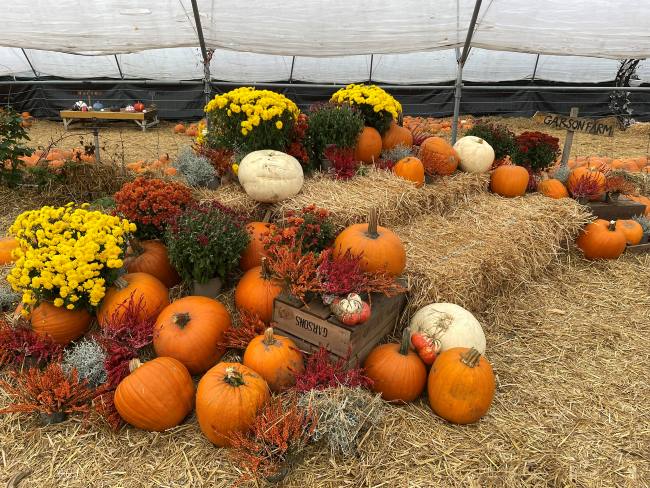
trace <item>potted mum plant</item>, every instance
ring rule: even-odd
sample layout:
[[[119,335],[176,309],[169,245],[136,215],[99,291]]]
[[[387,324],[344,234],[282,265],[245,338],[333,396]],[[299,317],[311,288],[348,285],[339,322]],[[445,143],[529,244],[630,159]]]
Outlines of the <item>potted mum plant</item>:
[[[249,236],[245,228],[245,222],[231,210],[217,202],[208,202],[189,207],[170,223],[166,235],[169,257],[172,264],[185,281],[192,284],[192,294],[215,298],[220,291],[223,283],[229,275],[238,265],[242,253],[249,243]]]

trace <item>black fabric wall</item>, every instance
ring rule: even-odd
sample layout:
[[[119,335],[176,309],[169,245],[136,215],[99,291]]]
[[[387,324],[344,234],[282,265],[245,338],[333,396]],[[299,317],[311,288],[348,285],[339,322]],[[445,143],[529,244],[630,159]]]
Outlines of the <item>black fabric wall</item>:
[[[37,117],[57,119],[59,110],[69,108],[78,100],[99,100],[106,106],[114,105],[121,106],[140,100],[147,104],[156,103],[161,118],[171,120],[182,120],[197,119],[201,117],[204,103],[203,87],[199,84],[112,84],[92,85],[82,82],[70,82],[65,84],[43,85],[0,85],[0,105],[10,104],[19,111],[28,111]],[[479,116],[488,115],[505,115],[529,117],[536,111],[543,111],[567,114],[572,106],[580,107],[580,115],[591,116],[602,116],[611,115],[608,107],[609,93],[600,91],[579,91],[570,85],[564,85],[562,91],[527,91],[519,89],[498,90],[472,89],[472,83],[462,93],[461,113]],[[421,115],[448,116],[453,113],[453,90],[431,90],[412,86],[390,91],[402,104],[405,115]],[[288,87],[271,89],[284,93],[305,110],[312,103],[327,100],[336,89],[301,84]],[[645,121],[650,120],[650,92],[634,92],[631,96],[635,119]],[[214,94],[230,90],[234,86],[213,83]],[[521,82],[521,86],[531,84]]]

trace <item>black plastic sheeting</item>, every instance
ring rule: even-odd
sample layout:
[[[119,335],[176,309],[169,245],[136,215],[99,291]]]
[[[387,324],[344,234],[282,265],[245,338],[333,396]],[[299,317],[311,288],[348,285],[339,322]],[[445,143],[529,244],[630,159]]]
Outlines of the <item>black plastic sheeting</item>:
[[[0,105],[11,104],[17,111],[29,111],[34,117],[58,119],[59,110],[71,108],[77,100],[101,101],[105,107],[122,106],[142,100],[146,105],[156,104],[161,119],[176,120],[199,119],[203,114],[204,98],[203,85],[137,84],[114,84],[88,85],[81,81],[51,85],[0,85]],[[544,91],[465,89],[462,94],[461,113],[478,116],[495,115],[530,117],[537,111],[568,114],[571,107],[576,106],[580,108],[580,115],[597,117],[611,115],[608,106],[610,93],[603,91],[580,91],[570,85],[556,85],[565,87],[563,91]],[[453,90],[432,90],[414,86],[390,91],[402,103],[404,115],[450,116],[453,112]],[[273,87],[269,89],[283,93],[293,100],[304,110],[314,103],[328,100],[336,88],[313,87],[307,84],[298,84],[291,87]],[[630,96],[635,120],[650,121],[650,92],[633,92]],[[233,89],[232,85],[213,84],[213,95]]]

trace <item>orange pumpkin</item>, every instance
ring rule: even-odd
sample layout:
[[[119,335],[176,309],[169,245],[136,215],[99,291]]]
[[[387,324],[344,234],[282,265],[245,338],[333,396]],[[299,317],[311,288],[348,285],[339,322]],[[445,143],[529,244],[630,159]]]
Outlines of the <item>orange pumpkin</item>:
[[[377,346],[369,354],[364,363],[365,374],[373,381],[372,387],[373,391],[380,393],[383,399],[389,401],[410,402],[418,398],[424,389],[427,376],[426,367],[416,352],[410,349],[410,328],[405,328],[402,337],[401,344],[394,343]]]
[[[524,195],[528,186],[529,178],[529,174],[527,170],[521,166],[511,165],[504,165],[496,168],[491,174],[490,185],[492,191],[499,195],[510,198]]]
[[[413,144],[413,136],[410,130],[400,126],[393,121],[389,129],[382,135],[382,150],[389,150],[398,145],[402,145],[410,148]]]
[[[470,349],[458,347],[449,349],[440,354],[436,359],[430,372],[427,385],[429,402],[434,412],[447,421],[458,424],[467,424],[476,422],[486,414],[490,407],[494,397],[496,385],[494,373],[491,365],[475,348]]]
[[[393,172],[397,175],[407,180],[415,182],[418,188],[422,186],[424,182],[424,167],[422,163],[418,158],[412,157],[407,157],[398,161],[393,168]]]
[[[210,441],[218,446],[226,447],[231,445],[229,437],[233,432],[244,432],[248,431],[255,419],[257,413],[270,398],[269,388],[265,380],[257,373],[248,367],[238,363],[227,363],[223,362],[216,365],[203,376],[198,385],[196,400],[196,415],[202,432]]]
[[[134,273],[138,272],[147,273],[159,279],[166,287],[170,288],[176,285],[180,282],[180,277],[176,271],[170,263],[166,246],[159,241],[154,240],[144,241],[140,241],[136,239],[132,239],[130,243],[130,249],[124,261],[124,265],[129,273]]]
[[[25,119],[30,118],[31,116],[29,112],[26,111],[21,113],[22,118]]]
[[[376,209],[371,210],[368,224],[354,224],[346,228],[337,236],[333,248],[333,257],[342,257],[348,249],[354,255],[362,255],[361,266],[364,271],[377,272],[383,270],[394,276],[400,275],[404,270],[406,263],[406,255],[404,246],[399,237],[389,229],[378,225],[378,215]]]
[[[616,221],[609,222],[603,219],[599,219],[587,225],[581,232],[576,241],[577,246],[583,251],[584,255],[587,259],[616,259],[624,252],[626,245],[626,236],[621,228],[616,229]]]
[[[12,252],[15,249],[19,246],[17,239],[7,237],[0,239],[0,265],[4,265],[9,263],[13,261]]]
[[[381,136],[377,130],[371,127],[365,126],[358,138],[355,150],[355,159],[363,162],[367,164],[371,164],[379,158],[382,150],[382,140]]]
[[[267,268],[266,258],[262,258],[262,265],[251,269],[245,273],[237,285],[235,292],[235,302],[236,308],[240,311],[246,311],[258,315],[262,321],[268,324],[272,320],[274,299],[282,292],[282,286],[275,281],[271,276]]]
[[[284,391],[295,385],[296,380],[295,375],[304,372],[303,356],[293,341],[286,337],[275,335],[273,329],[269,327],[264,334],[258,336],[251,340],[244,353],[243,364],[261,375],[266,381],[271,391],[276,392]]]
[[[165,175],[171,176],[175,176],[177,173],[177,169],[173,167],[166,167],[163,172],[164,172]]]
[[[91,315],[83,308],[69,310],[64,307],[56,307],[51,303],[43,301],[31,311],[30,316],[31,327],[37,333],[41,335],[48,335],[58,344],[64,345],[83,336],[88,330],[92,320]]]
[[[185,126],[181,123],[179,123],[175,125],[173,129],[175,134],[180,134],[185,132]]]
[[[421,143],[419,153],[419,158],[422,162],[426,173],[430,175],[450,175],[455,172],[461,159],[451,145],[445,139],[438,137],[429,137]]]
[[[210,298],[199,296],[187,296],[173,302],[162,310],[157,319],[154,327],[153,344],[157,356],[163,356],[175,358],[185,366],[191,374],[202,374],[216,364],[226,350],[221,344],[225,331],[231,327],[231,317],[226,308],[218,301]]]
[[[108,289],[101,303],[97,313],[98,322],[103,326],[117,313],[119,318],[121,311],[130,300],[132,296],[137,305],[141,300],[143,305],[139,314],[141,319],[157,316],[161,310],[169,304],[168,290],[162,282],[153,276],[146,273],[137,272],[125,274],[116,280],[113,286]]]
[[[569,196],[566,188],[562,182],[556,179],[548,179],[542,181],[538,183],[537,188],[538,192],[548,197],[556,199],[566,198]]]
[[[242,254],[240,260],[240,267],[243,271],[247,271],[250,269],[261,265],[264,249],[262,239],[269,233],[270,224],[265,222],[252,222],[245,226],[250,238],[249,244]]]
[[[643,238],[643,228],[640,223],[634,220],[629,219],[627,220],[620,220],[616,221],[616,229],[622,230],[624,234],[628,245],[636,245],[640,243]]]
[[[192,379],[186,368],[178,360],[168,357],[159,357],[142,364],[137,358],[128,363],[131,373],[119,383],[114,395],[115,408],[123,419],[128,423],[137,428],[149,431],[163,431],[179,425],[192,410],[194,405],[194,395],[195,391]]]
[[[597,183],[600,190],[600,193],[591,198],[591,200],[597,200],[601,198],[605,190],[606,178],[604,174],[596,168],[592,166],[587,166],[581,167],[575,169],[571,172],[567,182],[567,187],[570,193],[580,179],[584,177],[593,178]]]

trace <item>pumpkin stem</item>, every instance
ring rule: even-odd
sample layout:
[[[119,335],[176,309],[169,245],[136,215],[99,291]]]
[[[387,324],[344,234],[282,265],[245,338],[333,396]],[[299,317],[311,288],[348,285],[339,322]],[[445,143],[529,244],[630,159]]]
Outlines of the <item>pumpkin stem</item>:
[[[264,334],[264,338],[263,343],[268,346],[272,345],[276,342],[273,333],[274,332],[272,327],[268,327],[265,331]]]
[[[261,270],[260,274],[262,279],[268,282],[271,278],[271,274],[268,266],[268,262],[267,257],[262,257],[261,262]]]
[[[233,367],[227,367],[226,370],[226,374],[224,378],[224,381],[231,386],[236,387],[242,386],[245,384],[242,373],[238,371]]]
[[[189,313],[185,312],[181,313],[177,313],[173,315],[172,319],[173,323],[179,327],[180,329],[184,329],[185,326],[190,322],[191,318]]]
[[[139,256],[144,253],[144,249],[142,245],[140,240],[138,238],[132,237],[130,240],[130,246],[133,253],[136,257]]]
[[[267,223],[270,221],[271,213],[272,213],[270,208],[269,207],[266,211],[262,220],[263,223]]]
[[[128,287],[129,283],[122,275],[115,280],[114,285],[118,290],[122,290]]]
[[[370,209],[369,218],[367,233],[368,237],[375,239],[379,237],[378,228],[378,213],[376,208]]]
[[[400,346],[399,353],[402,355],[408,355],[409,347],[410,345],[411,331],[409,327],[408,327],[404,329]]]
[[[609,223],[608,230],[611,231],[615,231],[616,229],[616,222],[615,220],[611,220]]]
[[[133,359],[131,359],[128,364],[129,370],[131,373],[141,366],[142,365],[141,361],[137,358]]]
[[[476,367],[479,362],[481,355],[481,353],[473,347],[461,355],[461,361],[466,365],[471,368]]]

